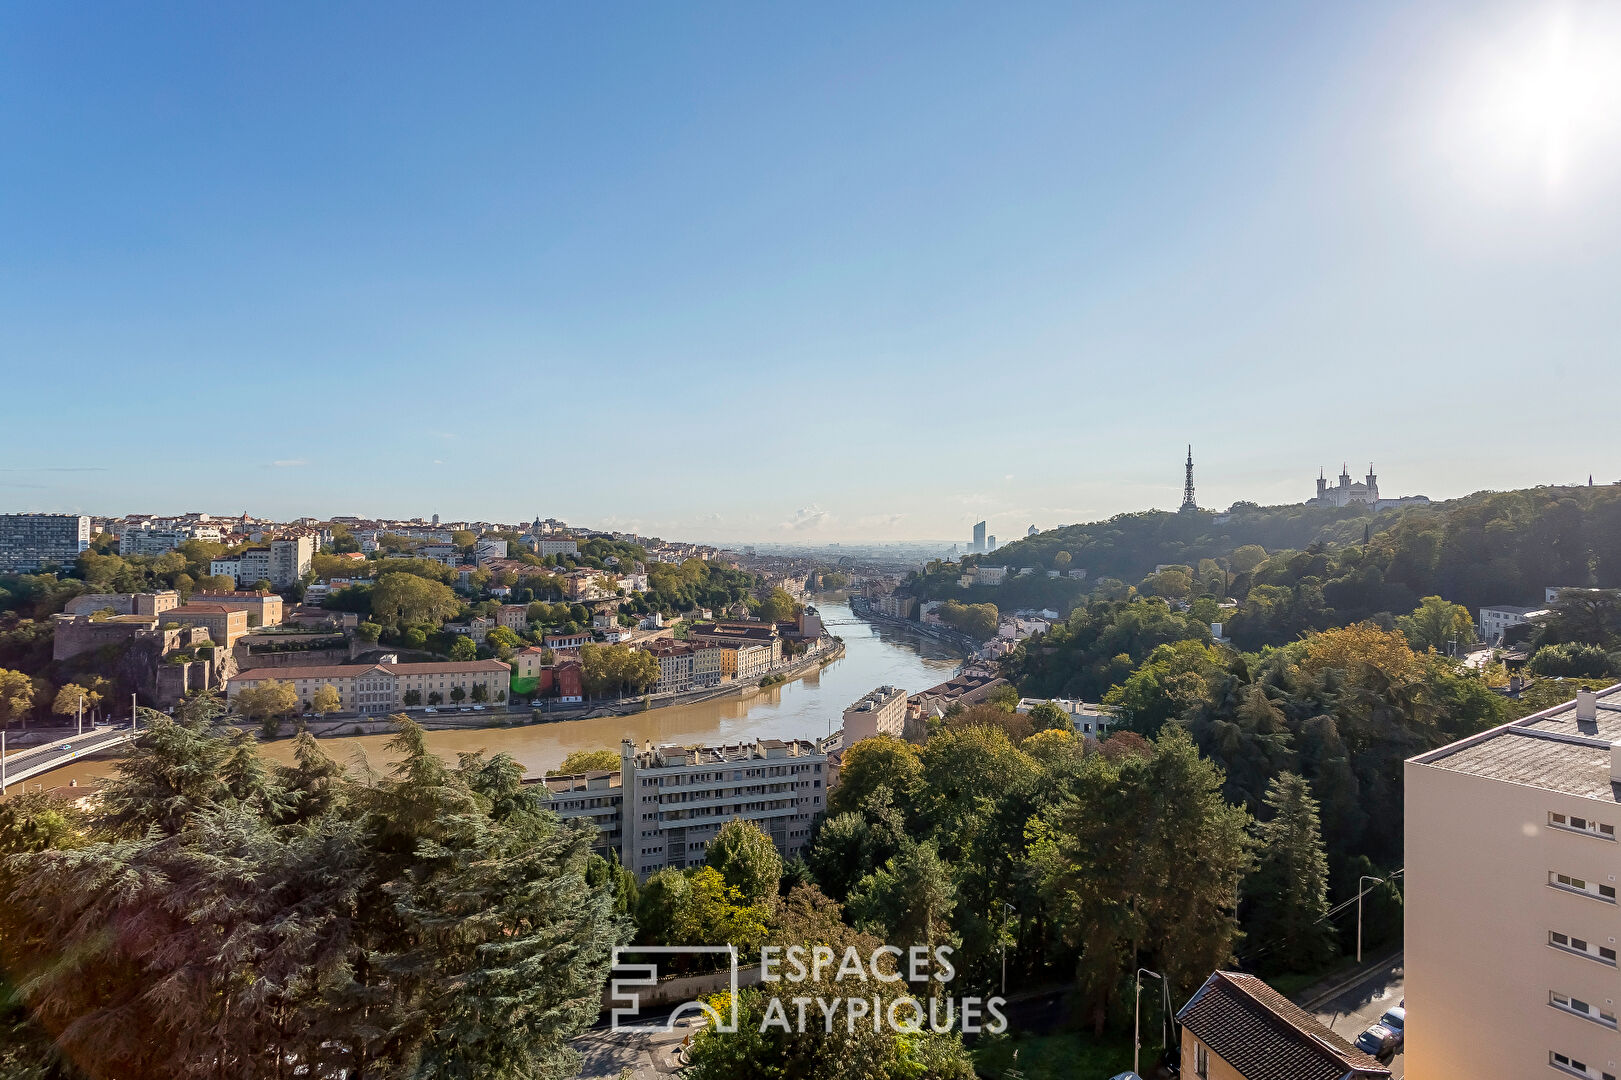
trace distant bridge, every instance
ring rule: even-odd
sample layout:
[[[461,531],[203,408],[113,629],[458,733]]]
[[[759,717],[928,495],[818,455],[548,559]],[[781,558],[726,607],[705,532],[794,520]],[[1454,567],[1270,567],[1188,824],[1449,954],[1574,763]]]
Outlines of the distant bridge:
[[[8,787],[59,767],[71,761],[103,752],[132,741],[137,733],[128,726],[103,726],[91,728],[80,734],[6,755],[3,760],[3,777],[0,781],[0,793]]]

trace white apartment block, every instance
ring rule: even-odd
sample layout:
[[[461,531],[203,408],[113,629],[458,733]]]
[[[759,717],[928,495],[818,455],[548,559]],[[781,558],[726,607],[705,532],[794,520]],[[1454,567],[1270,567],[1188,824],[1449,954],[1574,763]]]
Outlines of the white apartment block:
[[[1016,707],[1016,712],[1027,715],[1034,706],[1045,702],[1055,705],[1069,715],[1078,735],[1102,738],[1107,734],[1108,728],[1114,717],[1100,705],[1086,703],[1079,699],[1020,699]]]
[[[564,820],[583,820],[595,829],[593,850],[604,857],[621,847],[622,798],[621,773],[614,771],[544,777],[540,782],[544,784],[550,798],[550,809]]]
[[[902,738],[907,712],[907,693],[900,688],[886,685],[869,692],[843,712],[843,745],[847,747],[862,740],[884,735]]]
[[[1520,605],[1495,605],[1480,607],[1478,619],[1478,632],[1482,641],[1488,644],[1496,644],[1501,641],[1504,633],[1510,627],[1526,623],[1536,617],[1545,613],[1545,608]]]
[[[85,515],[20,513],[16,514],[0,514],[0,573],[32,573],[52,565],[70,567],[89,546],[91,534],[91,519]]]
[[[683,869],[704,864],[706,845],[726,822],[738,818],[753,822],[766,832],[785,859],[801,851],[808,843],[815,818],[825,811],[829,770],[827,742],[762,740],[744,744],[712,747],[646,746],[639,752],[628,738],[621,745],[621,772],[623,796],[621,862],[641,879],[666,867]]]
[[[1405,862],[1406,1072],[1413,1077],[1513,1078],[1567,1076],[1614,1080],[1621,1075],[1621,978],[1616,965],[1621,944],[1621,842],[1621,686],[1616,686],[1415,757],[1405,763]]]
[[[580,550],[580,540],[556,540],[546,537],[537,537],[532,543],[536,555],[545,558],[549,555],[556,555],[579,556]]]

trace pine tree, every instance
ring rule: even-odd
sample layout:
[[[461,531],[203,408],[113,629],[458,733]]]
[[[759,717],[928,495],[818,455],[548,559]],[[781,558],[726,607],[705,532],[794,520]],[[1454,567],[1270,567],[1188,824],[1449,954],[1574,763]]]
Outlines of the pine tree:
[[[1336,954],[1332,927],[1324,917],[1328,910],[1328,864],[1320,829],[1318,805],[1304,777],[1286,771],[1271,780],[1264,800],[1272,815],[1256,829],[1260,847],[1259,864],[1244,888],[1249,901],[1248,924],[1252,950],[1259,962],[1269,970],[1306,972],[1318,969]]]

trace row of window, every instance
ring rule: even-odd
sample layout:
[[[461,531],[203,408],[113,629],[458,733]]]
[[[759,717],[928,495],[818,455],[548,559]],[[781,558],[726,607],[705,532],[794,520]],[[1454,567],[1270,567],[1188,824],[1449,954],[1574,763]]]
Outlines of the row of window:
[[[1611,1029],[1617,1029],[1617,1020],[1615,1015],[1598,1006],[1581,999],[1555,991],[1549,991],[1549,1004],[1557,1009],[1577,1015]]]
[[[1607,964],[1613,967],[1617,965],[1617,952],[1615,948],[1595,945],[1581,938],[1551,930],[1548,936],[1550,945],[1563,950],[1577,953]]]
[[[1548,875],[1550,886],[1568,891],[1579,892],[1612,904],[1616,902],[1616,888],[1612,885],[1602,884],[1571,876],[1550,871]]]
[[[1549,827],[1585,833],[1614,841],[1616,838],[1615,825],[1597,822],[1584,817],[1549,811],[1548,816]]]
[[[1593,1080],[1618,1080],[1614,1074],[1602,1071],[1568,1055],[1555,1051],[1549,1051],[1549,1064],[1559,1070],[1577,1076],[1593,1078]]]

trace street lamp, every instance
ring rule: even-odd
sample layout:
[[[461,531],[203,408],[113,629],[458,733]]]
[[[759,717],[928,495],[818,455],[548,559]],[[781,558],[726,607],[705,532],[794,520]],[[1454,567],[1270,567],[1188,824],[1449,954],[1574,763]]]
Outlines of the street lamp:
[[[1359,888],[1357,900],[1357,938],[1356,961],[1360,965],[1362,958],[1362,915],[1364,890],[1363,883],[1370,880],[1379,883],[1384,883],[1386,879],[1371,875],[1362,875],[1359,879]]]
[[[1164,985],[1164,976],[1149,969],[1140,967],[1137,971],[1135,977],[1134,1030],[1134,1059],[1133,1072],[1140,1075],[1140,1004],[1141,978],[1145,973],[1161,980],[1162,986]]]
[[[1001,979],[1002,997],[1006,997],[1006,950],[1007,946],[1006,935],[1006,930],[1009,913],[1017,914],[1016,910],[1007,905],[1004,905],[1002,924],[1001,945],[1001,961],[1002,975]]]

